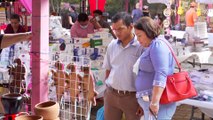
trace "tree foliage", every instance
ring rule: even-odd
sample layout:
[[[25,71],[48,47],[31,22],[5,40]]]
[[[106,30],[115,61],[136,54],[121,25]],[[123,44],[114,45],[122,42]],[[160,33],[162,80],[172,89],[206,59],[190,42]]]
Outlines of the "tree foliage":
[[[109,12],[109,15],[112,16],[118,12],[125,11],[126,11],[125,8],[125,4],[127,1],[128,5],[128,12],[130,13],[134,7],[136,2],[139,2],[136,0],[108,0],[106,1],[105,10],[107,12]]]
[[[61,3],[64,2],[73,4],[78,3],[80,3],[81,0],[49,0],[50,4],[50,12],[53,13],[51,12],[59,13],[60,11]]]

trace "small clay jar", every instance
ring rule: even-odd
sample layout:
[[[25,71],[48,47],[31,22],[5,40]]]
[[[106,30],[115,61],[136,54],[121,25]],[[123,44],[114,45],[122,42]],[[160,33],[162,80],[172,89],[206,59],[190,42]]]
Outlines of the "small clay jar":
[[[42,102],[35,105],[34,111],[36,115],[44,116],[43,117],[43,119],[46,120],[46,119],[49,120],[54,120],[58,118],[60,109],[59,106],[59,104],[57,102],[53,101],[49,101],[45,102]]]
[[[16,116],[15,120],[43,120],[43,117],[42,116],[34,115],[22,115],[17,117]]]

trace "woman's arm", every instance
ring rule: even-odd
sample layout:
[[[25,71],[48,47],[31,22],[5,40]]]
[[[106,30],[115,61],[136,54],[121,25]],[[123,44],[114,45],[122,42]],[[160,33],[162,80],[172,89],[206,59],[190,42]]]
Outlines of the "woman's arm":
[[[72,25],[75,23],[72,21],[72,17],[70,16],[68,16],[69,24]]]
[[[31,32],[25,32],[27,33],[23,33],[11,34],[4,34],[2,39],[0,48],[3,49],[1,48],[5,48],[14,44],[18,42],[29,40],[28,41],[30,40],[32,36]]]
[[[161,96],[166,85],[167,76],[169,73],[170,65],[171,61],[170,56],[170,52],[164,42],[160,41],[161,40],[156,40],[156,41],[150,50],[150,56],[153,66],[154,66],[155,74],[153,82],[152,99],[151,98],[150,109],[156,114],[157,114],[159,109],[159,104]]]

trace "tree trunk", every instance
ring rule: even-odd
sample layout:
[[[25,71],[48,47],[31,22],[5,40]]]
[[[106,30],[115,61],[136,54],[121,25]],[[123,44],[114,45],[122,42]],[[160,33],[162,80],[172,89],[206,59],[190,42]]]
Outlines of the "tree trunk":
[[[50,13],[55,12],[54,0],[53,0],[48,1],[50,2]]]
[[[129,10],[129,0],[125,0],[125,11],[128,12]]]

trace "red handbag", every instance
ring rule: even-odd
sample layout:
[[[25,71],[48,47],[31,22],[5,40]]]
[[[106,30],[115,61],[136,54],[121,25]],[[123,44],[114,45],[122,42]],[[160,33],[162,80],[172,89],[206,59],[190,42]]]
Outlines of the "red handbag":
[[[178,101],[189,98],[196,96],[197,94],[196,90],[193,85],[190,77],[187,71],[182,71],[180,64],[177,59],[173,51],[169,45],[164,41],[169,48],[175,60],[178,67],[179,71],[178,73],[175,73],[171,75],[168,75],[167,78],[166,86],[162,94],[160,101],[161,104],[166,104]]]

